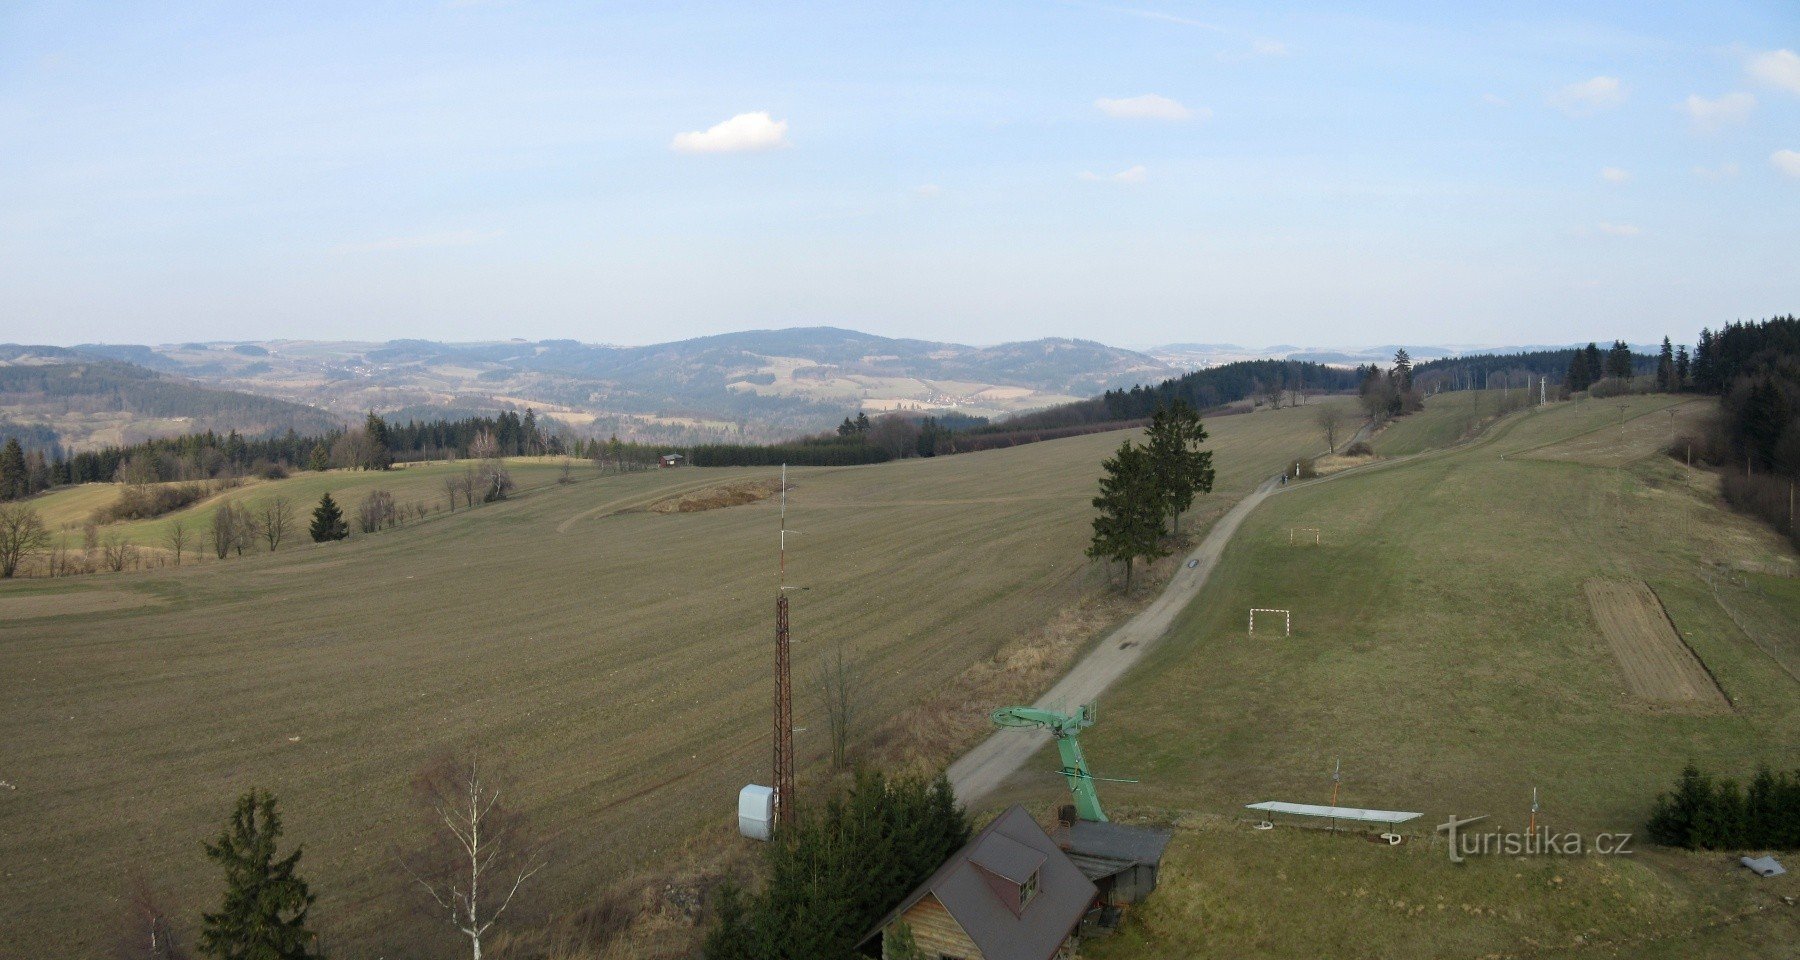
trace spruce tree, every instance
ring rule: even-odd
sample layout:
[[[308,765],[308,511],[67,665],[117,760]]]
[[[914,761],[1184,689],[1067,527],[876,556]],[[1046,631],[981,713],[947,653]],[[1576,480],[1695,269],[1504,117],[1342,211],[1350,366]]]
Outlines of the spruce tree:
[[[1196,494],[1212,491],[1214,476],[1210,452],[1198,448],[1208,435],[1197,412],[1184,401],[1177,398],[1171,405],[1157,409],[1148,430],[1148,450],[1160,492],[1163,509],[1170,520],[1170,533],[1178,532],[1180,515],[1190,507]]]
[[[1124,562],[1126,574],[1125,590],[1131,589],[1134,563],[1139,559],[1151,560],[1167,554],[1160,544],[1165,505],[1148,449],[1135,446],[1129,439],[1124,441],[1114,457],[1103,462],[1104,474],[1100,481],[1100,494],[1091,501],[1099,512],[1093,521],[1093,537],[1086,553],[1088,557]]]
[[[9,437],[0,453],[0,501],[19,499],[28,494],[28,470],[21,444],[16,437]]]
[[[348,527],[341,510],[327,491],[313,512],[310,533],[315,542],[342,540],[348,535]]]
[[[392,456],[390,451],[391,439],[386,423],[380,416],[371,411],[366,415],[365,430],[367,446],[366,459],[363,465],[366,469],[387,470],[392,466]]]
[[[1603,356],[1596,343],[1590,342],[1584,350],[1584,361],[1587,372],[1587,387],[1605,377],[1605,368]]]
[[[1577,349],[1574,353],[1566,377],[1567,387],[1571,393],[1583,391],[1590,385],[1591,379],[1587,364],[1587,357],[1584,351]]]
[[[322,472],[330,468],[330,457],[329,450],[322,441],[314,444],[309,454],[307,465],[307,469],[314,471]]]
[[[1664,336],[1661,346],[1657,370],[1657,389],[1662,392],[1673,392],[1677,387],[1675,357],[1672,343],[1669,337]]]
[[[223,867],[227,887],[218,913],[204,913],[200,947],[204,954],[224,960],[311,960],[316,956],[309,947],[315,936],[306,927],[307,915],[314,898],[295,870],[303,852],[299,848],[278,860],[276,845],[281,833],[281,822],[273,795],[254,789],[240,798],[229,823],[216,842],[205,845],[206,855]]]

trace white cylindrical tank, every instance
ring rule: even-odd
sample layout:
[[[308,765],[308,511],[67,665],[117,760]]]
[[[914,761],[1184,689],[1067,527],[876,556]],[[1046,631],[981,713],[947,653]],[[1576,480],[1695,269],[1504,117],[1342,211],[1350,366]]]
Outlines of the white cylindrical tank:
[[[771,838],[774,810],[774,788],[750,783],[742,788],[739,795],[738,813],[740,834],[748,838],[765,841]]]

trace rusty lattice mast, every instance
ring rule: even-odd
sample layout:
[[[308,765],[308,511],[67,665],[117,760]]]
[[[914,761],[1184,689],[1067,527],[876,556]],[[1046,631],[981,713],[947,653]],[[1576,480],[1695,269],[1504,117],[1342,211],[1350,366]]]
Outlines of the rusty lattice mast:
[[[780,541],[779,549],[773,730],[773,777],[774,781],[773,826],[778,829],[788,821],[791,815],[789,803],[795,792],[789,621],[789,604],[785,579],[785,505],[787,485],[787,469],[784,463],[781,476]]]

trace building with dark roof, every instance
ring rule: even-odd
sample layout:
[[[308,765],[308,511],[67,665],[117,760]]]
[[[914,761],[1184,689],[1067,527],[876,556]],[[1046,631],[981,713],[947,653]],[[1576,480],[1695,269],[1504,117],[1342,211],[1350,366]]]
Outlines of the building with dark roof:
[[[923,955],[957,960],[1049,960],[1075,957],[1077,925],[1095,904],[1096,886],[1020,805],[1013,805],[979,833],[886,916],[863,943],[880,936],[885,958],[894,932],[904,922]]]

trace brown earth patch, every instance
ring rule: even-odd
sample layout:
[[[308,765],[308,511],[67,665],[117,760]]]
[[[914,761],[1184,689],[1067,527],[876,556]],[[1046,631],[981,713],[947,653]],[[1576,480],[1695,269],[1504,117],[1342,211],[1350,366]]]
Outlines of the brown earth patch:
[[[659,513],[689,513],[731,507],[764,500],[781,493],[781,482],[778,478],[727,483],[657,500],[646,506],[647,510]]]
[[[1655,704],[1694,706],[1722,710],[1729,709],[1729,703],[1713,677],[1681,637],[1653,590],[1641,580],[1612,580],[1592,579],[1583,584],[1593,615],[1618,662],[1632,694]]]

